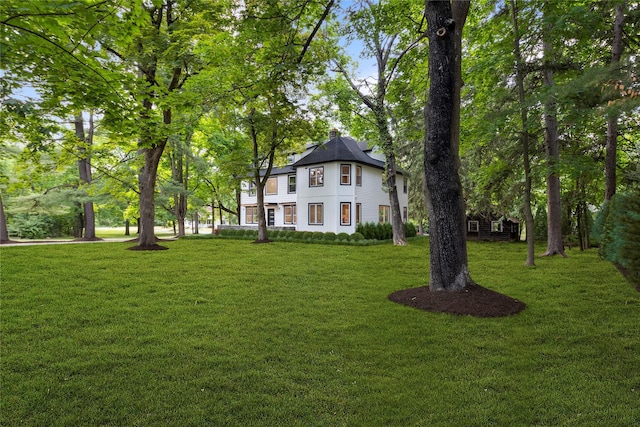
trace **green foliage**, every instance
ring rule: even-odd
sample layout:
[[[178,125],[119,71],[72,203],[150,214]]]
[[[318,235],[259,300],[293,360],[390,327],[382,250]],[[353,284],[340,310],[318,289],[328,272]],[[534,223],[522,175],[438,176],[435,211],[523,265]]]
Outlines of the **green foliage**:
[[[302,237],[303,240],[309,240],[313,238],[313,232],[305,231],[307,232],[303,232]]]
[[[69,236],[73,234],[73,219],[72,215],[51,215],[43,213],[35,214],[24,213],[13,215],[8,223],[8,227],[9,235],[20,238],[31,239],[41,239],[51,237]]]
[[[545,206],[539,205],[535,212],[534,219],[534,235],[536,240],[547,240],[547,214]]]
[[[417,229],[415,225],[411,222],[406,222],[405,225],[405,237],[409,238],[414,237],[417,235]]]
[[[527,426],[533,424],[544,426],[634,426],[640,418],[638,403],[638,311],[640,295],[629,287],[611,264],[599,259],[595,251],[574,251],[568,259],[539,259],[535,270],[522,265],[522,245],[502,243],[468,243],[470,268],[479,284],[528,303],[526,311],[506,319],[484,319],[430,313],[393,304],[385,297],[396,290],[422,286],[428,279],[429,262],[421,262],[429,249],[428,239],[416,239],[400,249],[385,245],[363,248],[340,245],[323,246],[299,244],[252,245],[245,241],[216,239],[166,241],[169,251],[134,253],[124,250],[132,243],[0,247],[2,266],[2,339],[0,363],[0,426],[35,425],[308,426]],[[424,397],[440,395],[437,405]]]
[[[361,223],[356,226],[356,231],[363,235],[365,239],[370,240],[385,240],[392,239],[393,235],[392,227],[390,223],[380,223],[368,222],[366,223]]]
[[[336,239],[336,233],[332,232],[325,232],[323,236],[323,240],[328,241],[335,241]]]
[[[363,241],[365,238],[362,234],[358,232],[355,232],[351,234],[349,238],[351,241],[358,242]]]
[[[349,239],[349,234],[344,232],[340,232],[342,233],[338,233],[335,240],[338,241],[348,241]]]
[[[594,228],[596,237],[600,241],[599,253],[602,258],[622,266],[630,272],[629,278],[636,285],[640,276],[640,193],[634,192],[624,194],[618,193],[609,202],[604,204],[596,219]]]
[[[324,238],[325,233],[321,232],[313,232],[312,239],[315,240],[323,240]]]

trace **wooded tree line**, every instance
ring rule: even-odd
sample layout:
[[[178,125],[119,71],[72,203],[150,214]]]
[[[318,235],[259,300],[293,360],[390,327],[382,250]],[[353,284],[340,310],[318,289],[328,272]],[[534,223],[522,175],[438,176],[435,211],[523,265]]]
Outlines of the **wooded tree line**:
[[[331,126],[379,145],[389,160],[385,174],[392,207],[397,167],[411,178],[410,217],[423,226],[428,215],[422,183],[433,159],[423,157],[436,125],[424,115],[436,80],[428,71],[431,43],[443,35],[428,32],[429,10],[439,3],[415,0],[359,1],[301,0],[280,1],[176,0],[23,2],[4,0],[0,14],[3,81],[1,183],[3,215],[11,230],[45,219],[89,238],[94,237],[92,216],[133,220],[140,226],[139,246],[155,246],[154,221],[174,220],[183,235],[185,219],[211,205],[217,216],[238,217],[239,179],[252,176],[261,195],[267,171],[308,142],[323,142]],[[638,191],[640,130],[638,66],[640,5],[630,1],[508,1],[452,2],[452,46],[458,56],[452,106],[454,110],[450,127],[454,169],[460,168],[461,192],[467,213],[518,218],[526,225],[529,248],[527,262],[533,264],[533,237],[547,239],[547,255],[562,254],[569,238],[587,248],[594,214],[616,193]],[[404,244],[399,212],[394,208],[394,243]],[[20,96],[27,86],[39,95],[30,100]],[[355,45],[363,46],[357,58]]]

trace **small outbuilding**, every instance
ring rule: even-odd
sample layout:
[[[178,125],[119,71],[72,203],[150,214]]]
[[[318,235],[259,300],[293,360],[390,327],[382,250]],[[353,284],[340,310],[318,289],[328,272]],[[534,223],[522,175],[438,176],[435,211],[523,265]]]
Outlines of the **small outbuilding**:
[[[492,215],[473,215],[466,218],[467,238],[469,240],[504,241],[520,241],[520,224],[518,220],[511,218],[499,217]]]

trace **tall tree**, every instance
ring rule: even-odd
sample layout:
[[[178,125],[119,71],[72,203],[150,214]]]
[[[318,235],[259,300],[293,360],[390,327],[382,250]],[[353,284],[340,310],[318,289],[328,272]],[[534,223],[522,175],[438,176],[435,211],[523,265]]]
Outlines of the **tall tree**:
[[[78,150],[79,158],[77,162],[79,175],[81,186],[87,187],[92,184],[92,177],[90,148],[93,143],[94,127],[93,112],[90,112],[89,119],[89,130],[88,135],[85,134],[84,123],[84,119],[81,112],[74,115],[75,134],[79,142]],[[89,199],[82,202],[83,208],[83,216],[84,240],[97,240],[95,218],[94,205],[92,200]]]
[[[369,78],[357,80],[340,60],[335,60],[334,63],[353,91],[371,113],[373,125],[377,132],[377,137],[386,159],[385,175],[390,204],[394,245],[406,245],[404,225],[399,202],[396,181],[398,167],[397,162],[397,149],[391,127],[393,119],[388,102],[388,94],[400,64],[411,49],[415,47],[426,35],[421,26],[419,18],[414,20],[413,12],[422,12],[415,8],[415,3],[408,1],[397,1],[375,2],[371,0],[362,0],[348,10],[350,37],[357,37],[363,41],[366,49],[362,54],[376,58],[376,75],[373,79],[372,89],[369,85]]]
[[[526,265],[531,266],[535,265],[535,259],[534,222],[531,203],[532,189],[532,174],[530,162],[530,135],[528,127],[528,107],[526,103],[526,98],[524,85],[525,71],[525,66],[520,47],[521,42],[521,38],[518,19],[519,11],[516,0],[510,0],[510,6],[511,16],[514,39],[513,48],[516,66],[516,83],[520,112],[521,128],[520,137],[524,170],[525,181],[524,194],[524,202],[523,207],[525,220],[527,249]]]
[[[607,120],[606,139],[605,179],[605,201],[610,201],[616,191],[617,180],[616,176],[617,162],[617,153],[618,125],[619,115],[617,111],[613,110],[609,112]],[[623,31],[625,15],[626,2],[622,1],[615,6],[614,20],[613,25],[613,37],[611,49],[611,64],[612,72],[617,74],[619,65],[623,50]]]
[[[453,141],[454,112],[456,77],[456,63],[462,59],[456,56],[456,44],[455,27],[460,24],[453,19],[450,1],[439,1],[427,0],[425,13],[427,18],[429,45],[429,71],[430,83],[429,96],[426,112],[427,131],[424,148],[425,182],[425,191],[430,231],[430,288],[434,291],[457,291],[474,283],[469,275],[466,240],[466,234],[464,226],[465,216],[463,206],[462,189],[458,169],[458,158]]]
[[[562,231],[562,212],[560,178],[559,174],[560,160],[558,128],[556,95],[554,94],[555,88],[555,77],[554,66],[556,59],[556,52],[553,46],[553,37],[554,25],[550,2],[546,0],[543,7],[543,14],[545,21],[545,29],[543,33],[543,67],[542,71],[543,77],[543,84],[547,91],[544,110],[545,140],[547,167],[547,248],[543,256],[561,255],[566,256],[564,251]]]

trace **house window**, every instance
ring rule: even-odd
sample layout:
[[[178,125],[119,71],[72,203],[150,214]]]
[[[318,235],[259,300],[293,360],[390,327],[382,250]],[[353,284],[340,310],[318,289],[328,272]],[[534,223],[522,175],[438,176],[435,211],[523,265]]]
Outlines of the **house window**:
[[[276,195],[277,193],[277,177],[271,177],[267,179],[267,180],[265,188],[265,194],[268,195]]]
[[[403,207],[403,222],[405,222],[406,223],[408,219],[408,209],[405,205],[405,207]]]
[[[390,222],[390,206],[386,205],[379,205],[379,222],[381,223],[385,223]]]
[[[403,193],[406,194],[407,194],[408,190],[407,178],[406,180],[403,176]]]
[[[495,232],[499,233],[503,231],[503,228],[502,221],[491,221],[491,232]]]
[[[356,166],[356,186],[362,186],[362,167],[360,166]]]
[[[245,209],[245,223],[248,224],[257,224],[258,222],[258,210],[257,206],[247,206]]]
[[[296,224],[297,220],[297,218],[296,205],[285,205],[284,208],[284,223],[287,224]]]
[[[357,203],[356,206],[356,219],[355,217],[356,224],[360,224],[362,221],[362,207],[361,203]]]
[[[250,181],[249,184],[248,195],[251,196],[256,196],[256,186],[254,182],[252,181]]]
[[[296,175],[289,175],[288,178],[288,192],[289,194],[293,193],[296,193]]]
[[[309,225],[323,225],[323,203],[310,203],[309,206]]]
[[[341,174],[340,175],[340,181],[341,185],[351,185],[351,165],[347,164],[342,164],[340,167]]]
[[[351,203],[347,202],[344,202],[340,204],[340,213],[341,221],[340,225],[345,226],[350,226],[351,224]]]
[[[468,221],[468,232],[479,232],[479,221],[474,220],[472,221]]]
[[[324,182],[323,178],[324,174],[324,168],[322,167],[314,167],[309,169],[309,186],[312,187],[316,187],[323,186],[323,182]]]

